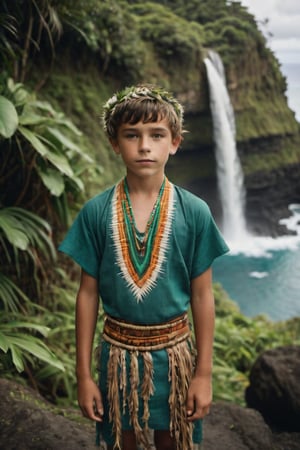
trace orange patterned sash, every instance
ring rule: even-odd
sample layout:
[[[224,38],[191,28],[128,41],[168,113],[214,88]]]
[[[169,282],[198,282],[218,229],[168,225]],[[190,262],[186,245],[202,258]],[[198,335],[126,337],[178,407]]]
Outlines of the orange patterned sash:
[[[189,338],[190,336],[190,327],[187,314],[186,313],[170,321],[157,325],[138,325],[126,322],[122,320],[117,320],[107,315],[104,323],[103,338],[110,343],[129,350],[148,351],[171,347]]]

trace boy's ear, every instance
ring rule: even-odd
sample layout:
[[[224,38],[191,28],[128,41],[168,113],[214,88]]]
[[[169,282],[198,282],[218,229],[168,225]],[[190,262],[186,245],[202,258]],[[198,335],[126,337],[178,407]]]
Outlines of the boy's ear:
[[[177,137],[172,140],[171,148],[169,153],[171,154],[169,155],[175,155],[182,141],[182,137],[180,136]]]
[[[113,149],[113,150],[116,154],[120,154],[120,151],[117,139],[109,139],[111,145]]]

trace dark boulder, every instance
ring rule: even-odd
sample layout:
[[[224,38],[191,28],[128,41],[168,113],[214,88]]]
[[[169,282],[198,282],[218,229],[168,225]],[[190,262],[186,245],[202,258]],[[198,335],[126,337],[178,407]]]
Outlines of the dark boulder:
[[[57,410],[34,391],[11,381],[0,379],[0,449],[7,450],[72,450],[83,449],[90,450],[95,449],[94,443],[95,439],[93,430],[89,422],[82,420],[77,410],[72,409],[68,410]]]
[[[278,450],[280,447],[275,446],[271,431],[264,421],[259,412],[249,408],[245,408],[234,404],[226,403],[217,403],[212,406],[210,414],[205,418],[203,430],[204,432],[204,441],[203,450]]]
[[[287,346],[269,350],[260,355],[253,366],[250,373],[250,384],[246,391],[246,401],[248,406],[259,411],[270,426],[281,431],[295,431],[300,432],[300,346]]]

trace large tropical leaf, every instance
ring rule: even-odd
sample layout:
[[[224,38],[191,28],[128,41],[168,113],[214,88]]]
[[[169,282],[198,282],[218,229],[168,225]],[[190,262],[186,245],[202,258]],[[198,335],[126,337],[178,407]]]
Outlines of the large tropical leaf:
[[[15,247],[21,250],[27,250],[29,243],[29,239],[25,232],[21,222],[12,215],[9,208],[4,208],[0,210],[0,233],[2,229],[2,231],[9,242]]]
[[[23,304],[29,304],[30,302],[29,298],[25,294],[11,279],[7,277],[2,273],[0,271],[0,301],[2,313],[3,316],[7,312],[11,312],[15,313],[19,311],[24,311]]]
[[[35,150],[43,157],[49,161],[61,172],[70,177],[74,175],[71,167],[69,163],[67,158],[61,153],[55,153],[55,145],[50,141],[42,136],[37,134],[23,126],[19,126],[18,130],[30,143]]]
[[[16,333],[18,329],[34,331],[36,331],[42,335],[43,337],[47,337],[50,331],[51,331],[49,327],[42,325],[39,323],[31,322],[27,322],[23,320],[11,319],[10,318],[9,323],[0,323],[0,325],[2,333],[4,332],[8,335],[10,334],[12,329],[14,329]]]
[[[40,125],[44,124],[49,123],[49,118],[45,117],[44,117],[32,111],[28,111],[25,107],[22,113],[19,118],[19,124],[23,126],[27,126]]]
[[[53,151],[49,151],[46,156],[46,157],[58,170],[64,174],[69,177],[73,177],[74,173],[67,158],[61,153],[56,153]],[[51,144],[48,140],[48,144],[50,145]]]
[[[81,136],[82,132],[77,128],[73,122],[69,119],[61,112],[56,111],[51,104],[45,101],[34,100],[30,102],[30,105],[36,112],[41,110],[41,114],[46,114],[43,116],[49,118],[53,120],[53,125],[58,126],[62,126],[70,130],[74,135]]]
[[[19,125],[18,129],[20,132],[25,138],[27,140],[31,143],[32,146],[41,156],[46,157],[46,156],[48,152],[48,148],[44,144],[39,138],[36,133],[33,132],[25,127]]]
[[[0,343],[2,343],[2,351],[6,352],[10,351],[12,356],[12,360],[17,370],[21,373],[24,369],[24,365],[25,359],[27,359],[29,354],[46,363],[63,371],[65,366],[58,360],[52,351],[38,338],[18,331],[14,332],[10,330],[5,330],[0,324]]]
[[[51,257],[54,261],[56,258],[56,251],[52,240],[51,229],[49,223],[40,217],[33,213],[22,208],[16,207],[9,207],[11,208],[6,208],[15,218],[21,222],[24,230],[29,239],[31,244],[39,249],[43,252],[46,257]]]
[[[33,96],[24,86],[22,83],[14,83],[14,82],[11,78],[9,79],[8,80],[8,87],[10,91],[13,95],[13,101],[15,106],[18,107],[24,107],[24,105],[32,100]]]
[[[64,179],[61,173],[51,168],[38,168],[38,172],[44,184],[49,190],[51,194],[57,197],[58,197],[64,192],[65,186]]]
[[[16,207],[8,207],[0,210],[0,234],[2,232],[4,236],[11,244],[15,248],[22,250],[29,251],[29,244],[41,250],[46,257],[51,257],[54,261],[56,257],[56,251],[51,236],[51,229],[48,223],[37,215],[22,208]]]
[[[18,116],[17,112],[13,103],[3,96],[0,96],[0,135],[7,139],[11,137],[15,132],[18,126],[19,121],[18,120]]]
[[[74,151],[81,154],[81,151],[79,147],[57,128],[49,127],[47,129],[50,134],[54,136],[61,145],[66,148]]]

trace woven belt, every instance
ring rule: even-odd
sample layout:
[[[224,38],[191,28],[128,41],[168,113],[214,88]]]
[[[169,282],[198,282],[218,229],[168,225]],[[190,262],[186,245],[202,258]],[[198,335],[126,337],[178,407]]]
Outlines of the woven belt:
[[[129,350],[141,350],[139,351],[156,350],[171,347],[189,338],[190,336],[190,327],[187,314],[186,313],[170,321],[157,325],[138,325],[118,320],[109,316],[106,316],[104,324],[103,335],[103,339],[110,343]]]

